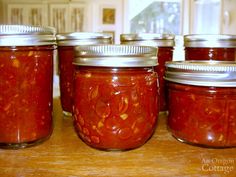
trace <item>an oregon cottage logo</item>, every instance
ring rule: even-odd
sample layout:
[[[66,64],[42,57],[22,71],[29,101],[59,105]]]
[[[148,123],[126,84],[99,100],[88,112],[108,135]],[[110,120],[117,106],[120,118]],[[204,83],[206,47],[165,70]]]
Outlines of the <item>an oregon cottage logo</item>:
[[[228,174],[234,171],[235,169],[236,171],[236,159],[232,158],[233,159],[223,159],[217,158],[213,158],[211,159],[202,159],[202,171],[213,172],[217,172],[221,173]]]

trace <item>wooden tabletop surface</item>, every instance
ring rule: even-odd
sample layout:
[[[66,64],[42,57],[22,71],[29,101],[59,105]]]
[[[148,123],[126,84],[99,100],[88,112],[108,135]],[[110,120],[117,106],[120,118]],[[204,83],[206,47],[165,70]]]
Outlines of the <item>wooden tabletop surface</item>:
[[[75,133],[72,124],[72,119],[63,117],[59,99],[59,97],[54,97],[54,131],[50,139],[40,145],[24,149],[16,150],[0,150],[0,177],[36,177],[40,176],[45,177],[81,177],[85,176],[100,177],[163,177],[172,177],[177,176],[182,177],[187,176],[191,177],[206,176],[218,177],[219,176],[229,176],[236,177],[236,148],[222,149],[211,149],[196,147],[179,142],[171,136],[166,127],[166,114],[159,115],[159,122],[155,133],[151,139],[144,145],[138,149],[121,152],[109,152],[97,150],[89,147],[80,140]]]

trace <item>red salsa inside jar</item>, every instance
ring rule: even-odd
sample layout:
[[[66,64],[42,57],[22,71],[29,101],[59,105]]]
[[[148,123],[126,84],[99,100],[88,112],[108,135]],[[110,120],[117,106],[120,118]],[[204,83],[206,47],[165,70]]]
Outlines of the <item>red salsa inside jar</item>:
[[[223,147],[236,146],[236,88],[203,87],[186,85],[181,84],[169,83],[169,91],[170,103],[169,107],[170,111],[169,115],[168,124],[170,128],[173,135],[179,139],[188,142],[201,145],[213,147]]]
[[[185,60],[210,60],[229,61],[235,61],[236,59],[236,36],[234,35],[213,35],[192,34],[190,35],[186,35],[184,36],[185,56]]]
[[[184,61],[182,62],[169,62],[167,65],[167,70],[165,78],[168,82],[169,100],[169,104],[168,125],[173,136],[183,142],[206,147],[222,148],[223,147],[231,147],[236,146],[236,69],[236,62],[214,61]]]
[[[159,83],[160,91],[160,111],[166,111],[168,110],[167,101],[168,103],[167,96],[168,92],[166,84],[166,81],[164,80],[165,70],[165,63],[168,61],[172,61],[173,53],[173,47],[158,47],[158,66],[155,67],[155,70],[158,74]]]
[[[52,85],[53,63],[53,46],[41,46],[39,47],[0,47],[0,91],[1,89],[0,98],[0,145],[9,144],[28,143],[47,138],[52,133]]]
[[[58,54],[59,64],[60,86],[60,97],[62,109],[65,116],[71,116],[72,111],[73,99],[73,82],[74,68],[73,64],[72,64],[75,57],[74,47],[78,45],[82,45],[103,44],[108,44],[112,43],[112,37],[109,35],[104,33],[100,33],[78,32],[74,32],[72,33],[59,34],[57,35],[58,45]]]
[[[59,62],[60,80],[60,96],[61,104],[63,111],[70,113],[72,112],[72,108],[73,92],[73,81],[74,67],[72,63],[74,58],[74,47],[72,46],[59,46],[58,48]]]
[[[158,74],[159,85],[160,101],[159,108],[161,112],[164,112],[168,110],[167,107],[167,89],[165,81],[163,77],[164,77],[165,71],[165,63],[168,61],[172,61],[173,55],[173,48],[175,44],[175,36],[171,34],[148,33],[147,33],[133,33],[128,34],[121,34],[120,37],[121,44],[137,45],[144,46],[150,46],[157,47],[158,52],[157,54],[158,62],[158,66],[155,67],[155,70]]]
[[[236,48],[194,48],[186,47],[185,50],[185,59],[188,60],[213,60],[230,61],[235,61],[236,59]]]
[[[156,124],[156,119],[158,111],[157,108],[157,97],[155,92],[153,92],[157,87],[157,79],[156,74],[144,69],[114,69],[114,70],[103,68],[88,68],[80,67],[75,75],[75,87],[78,91],[75,92],[75,106],[74,110],[75,122],[75,126],[81,138],[87,143],[95,147],[103,149],[131,149],[140,146],[146,142],[153,132]]]
[[[56,41],[55,36],[55,29],[51,27],[30,26],[24,25],[0,25],[0,105],[0,148],[16,149],[28,147],[40,143],[49,138],[52,132],[52,104],[53,66],[53,60]]]

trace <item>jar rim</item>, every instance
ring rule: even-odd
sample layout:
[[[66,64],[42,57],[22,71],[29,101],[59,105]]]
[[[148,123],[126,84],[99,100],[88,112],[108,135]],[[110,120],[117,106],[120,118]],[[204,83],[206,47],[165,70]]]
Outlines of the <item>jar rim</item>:
[[[22,25],[12,25],[2,24],[4,25],[0,25],[0,36],[5,35],[15,35],[19,34],[21,35],[26,34],[31,35],[29,34],[33,35],[37,34],[40,35],[44,34],[45,35],[55,35],[56,33],[56,29],[52,27],[48,26],[40,26]]]
[[[55,37],[56,33],[56,29],[52,27],[46,26],[41,26],[21,25],[0,25],[0,46],[25,46],[44,45],[55,45],[56,43],[56,39]]]
[[[190,85],[207,86],[228,87],[236,87],[236,62],[232,61],[222,61],[210,60],[206,60],[198,61],[190,60],[188,61],[177,61],[167,62],[166,65],[165,80],[173,82],[185,84]]]
[[[111,44],[113,39],[112,40],[112,36],[110,34],[99,32],[73,32],[71,33],[65,33],[57,34],[56,36],[58,45],[61,46],[68,46],[85,45],[93,45],[102,43],[103,44]]]
[[[157,58],[157,48],[153,47],[143,46],[121,45],[117,44],[113,45],[111,44],[109,45],[99,45],[79,46],[75,47],[75,58],[73,63],[74,65],[85,66],[92,66],[113,67],[149,67],[158,65]]]
[[[175,36],[174,34],[160,33],[128,33],[126,34],[120,34],[120,40],[122,44],[136,44],[150,46],[156,46],[161,47],[159,46],[166,47],[173,47],[175,44]]]
[[[205,48],[209,47],[224,48],[232,48],[236,47],[236,35],[220,34],[192,34],[188,35],[184,35],[184,46],[187,47],[196,47],[201,48],[201,47]]]

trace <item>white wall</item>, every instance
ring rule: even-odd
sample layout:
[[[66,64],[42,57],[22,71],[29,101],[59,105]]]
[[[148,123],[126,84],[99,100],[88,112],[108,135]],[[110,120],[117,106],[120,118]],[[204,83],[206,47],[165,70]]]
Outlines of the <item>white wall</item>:
[[[123,7],[123,0],[91,0],[90,7],[89,6],[90,19],[87,19],[91,22],[89,25],[91,30],[96,32],[111,31],[111,32],[114,31],[115,33],[115,42],[118,43],[119,41],[119,35],[122,33],[123,29],[123,18],[124,14]],[[102,12],[103,8],[114,8],[115,10],[115,24],[103,24],[102,19]]]

